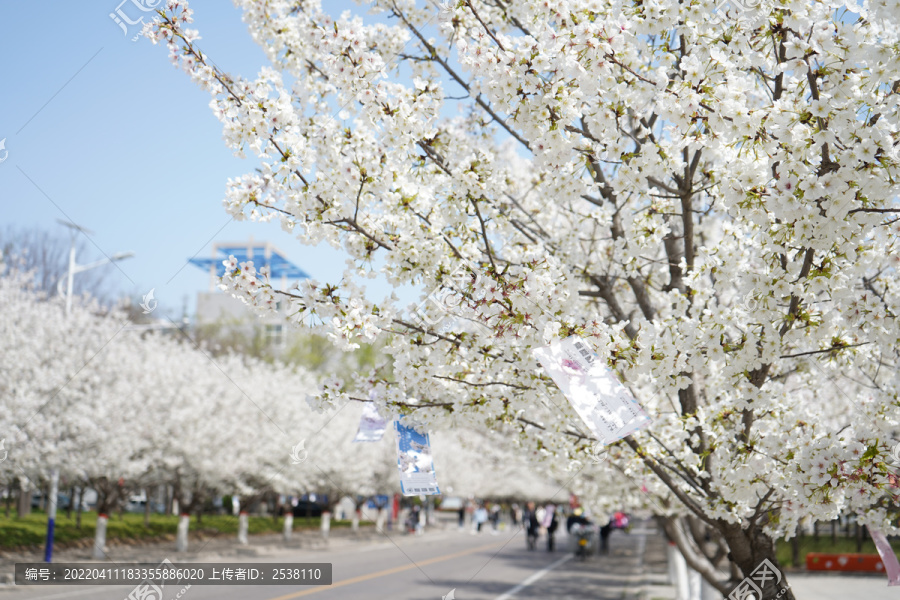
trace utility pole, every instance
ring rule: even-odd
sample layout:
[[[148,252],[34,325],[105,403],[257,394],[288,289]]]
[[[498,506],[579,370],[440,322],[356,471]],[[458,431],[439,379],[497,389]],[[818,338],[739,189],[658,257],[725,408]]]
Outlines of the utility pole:
[[[81,272],[133,256],[131,252],[121,253],[84,265],[76,264],[76,251],[75,242],[77,233],[90,234],[91,232],[71,222],[59,220],[61,224],[72,229],[68,267],[66,279],[67,283],[66,289],[65,314],[67,319],[71,311],[74,276],[77,272]],[[48,517],[45,553],[45,562],[52,562],[52,557],[59,479],[59,469],[55,467],[51,469],[51,485],[48,510]],[[56,287],[61,292],[62,279]]]

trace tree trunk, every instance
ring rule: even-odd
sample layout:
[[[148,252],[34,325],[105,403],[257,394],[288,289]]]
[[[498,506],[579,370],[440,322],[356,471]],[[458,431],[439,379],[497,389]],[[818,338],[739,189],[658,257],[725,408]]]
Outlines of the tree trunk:
[[[765,535],[759,525],[735,524],[719,520],[710,523],[721,535],[730,551],[728,557],[731,561],[728,574],[724,573],[714,565],[711,559],[693,538],[682,518],[660,518],[661,522],[669,539],[675,543],[688,568],[698,572],[714,588],[725,597],[740,588],[743,593],[739,597],[747,597],[747,593],[752,593],[755,598],[771,599],[777,596],[779,600],[795,600],[776,558],[774,540]]]
[[[688,582],[688,567],[682,553],[678,551],[677,546],[672,556],[673,560],[672,570],[673,574],[673,587],[674,585],[677,600],[689,600],[690,592]]]
[[[31,494],[27,484],[20,482],[17,500],[17,516],[20,518],[27,516],[31,511]]]
[[[13,490],[11,484],[6,486],[5,511],[5,516],[8,520],[10,513],[10,507],[12,498]]]
[[[171,515],[174,511],[174,489],[167,485],[165,487],[165,509],[166,515]]]
[[[762,598],[773,598],[777,597],[781,600],[796,600],[790,588],[776,557],[774,540],[765,535],[758,525],[745,530],[740,525],[720,522],[720,527],[731,551],[731,557],[740,569],[745,579],[739,582],[732,582],[728,593],[738,586],[752,590],[754,585],[760,589]]]
[[[69,488],[69,500],[68,505],[66,508],[66,515],[67,519],[71,519],[71,514],[73,509],[73,505],[75,496],[75,489],[74,485]]]
[[[82,486],[77,488],[78,490],[78,494],[76,508],[76,529],[81,530],[82,509],[82,505],[84,496],[84,487]]]
[[[172,497],[172,512],[180,514],[185,512],[183,504],[183,491],[177,471],[176,476],[173,486]]]
[[[98,482],[93,485],[98,495],[96,509],[98,514],[103,514],[108,515],[110,506],[110,495],[104,484]]]
[[[322,513],[321,518],[321,531],[323,539],[328,539],[330,530],[331,518],[332,513],[327,510]]]
[[[145,493],[144,523],[145,529],[150,527],[151,499],[149,489]]]
[[[368,498],[361,500],[354,503],[354,512],[351,519],[351,528],[352,532],[357,533],[359,532],[359,527],[362,513],[368,501]]]
[[[176,552],[186,552],[188,548],[189,518],[189,514],[182,514],[179,518],[176,535]]]
[[[285,512],[283,530],[283,536],[285,541],[288,542],[290,541],[292,536],[293,522],[293,515],[290,511]]]
[[[794,536],[791,541],[792,559],[792,565],[795,569],[801,566],[800,538],[800,527],[798,526],[797,530]]]
[[[238,529],[237,538],[238,536],[238,542],[243,545],[247,545],[249,540],[248,539],[249,517],[247,512],[242,511],[239,516]]]
[[[659,519],[668,539],[675,543],[678,549],[678,553],[686,563],[685,569],[689,568],[698,572],[723,595],[727,595],[733,585],[723,581],[725,577],[715,568],[703,553],[692,541],[691,534],[684,530],[681,518],[677,517],[664,518]],[[686,581],[687,571],[684,571],[684,581]]]

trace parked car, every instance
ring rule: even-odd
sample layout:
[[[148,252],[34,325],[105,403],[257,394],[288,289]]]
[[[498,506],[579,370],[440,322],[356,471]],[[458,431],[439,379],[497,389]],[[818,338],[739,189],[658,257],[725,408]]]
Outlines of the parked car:
[[[444,497],[441,501],[438,507],[438,511],[457,511],[464,507],[465,503],[464,499],[460,497],[454,497]]]
[[[313,517],[321,517],[325,507],[322,504],[305,500],[299,500],[296,506],[293,507],[293,514],[295,518],[300,518],[308,516]]]
[[[125,512],[134,513],[145,513],[146,500],[140,499],[141,500],[130,499],[125,506]],[[161,513],[165,512],[165,508],[163,504],[159,502],[151,501],[150,505],[151,511],[155,513]]]
[[[44,508],[48,509],[48,495],[41,492],[34,492],[32,496],[31,503],[33,509],[41,506],[42,498],[44,501]],[[62,510],[67,509],[71,501],[68,495],[69,494],[59,493],[57,495],[57,509]]]

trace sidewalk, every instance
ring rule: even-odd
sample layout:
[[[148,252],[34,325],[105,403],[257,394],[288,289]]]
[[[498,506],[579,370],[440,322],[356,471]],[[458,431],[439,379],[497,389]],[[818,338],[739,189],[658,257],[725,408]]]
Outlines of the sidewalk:
[[[868,600],[900,600],[900,588],[887,586],[887,576],[883,573],[877,574],[825,573],[798,570],[785,572],[785,577],[797,600],[847,600],[857,598]],[[668,566],[666,550],[667,542],[660,536],[648,536],[644,562],[645,570],[641,600],[677,600],[676,586],[668,583]]]
[[[644,571],[640,596],[641,600],[673,600],[677,597],[674,585],[669,584],[667,549],[667,542],[662,534],[658,532],[656,535],[649,535],[647,539],[643,562]],[[644,526],[649,529],[655,527],[651,521]]]
[[[885,574],[875,574],[871,575],[843,573],[812,573],[799,571],[785,575],[797,600],[846,600],[854,598],[865,598],[865,600],[897,600],[900,596],[900,587],[888,587],[888,580]]]

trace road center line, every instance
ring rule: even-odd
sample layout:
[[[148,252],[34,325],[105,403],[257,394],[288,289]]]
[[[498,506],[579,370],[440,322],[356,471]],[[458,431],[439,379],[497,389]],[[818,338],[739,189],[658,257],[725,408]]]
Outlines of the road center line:
[[[567,554],[567,555],[541,570],[531,575],[521,583],[495,599],[496,600],[508,600],[521,590],[530,585],[545,575],[553,569],[572,558],[572,554]]]
[[[329,586],[319,586],[289,594],[275,597],[268,600],[287,600],[309,595],[323,592],[377,578],[417,568],[436,563],[445,561],[475,553],[499,546],[502,544],[498,542],[481,546],[471,549],[447,555],[435,557],[430,559],[367,574],[340,581]]]

